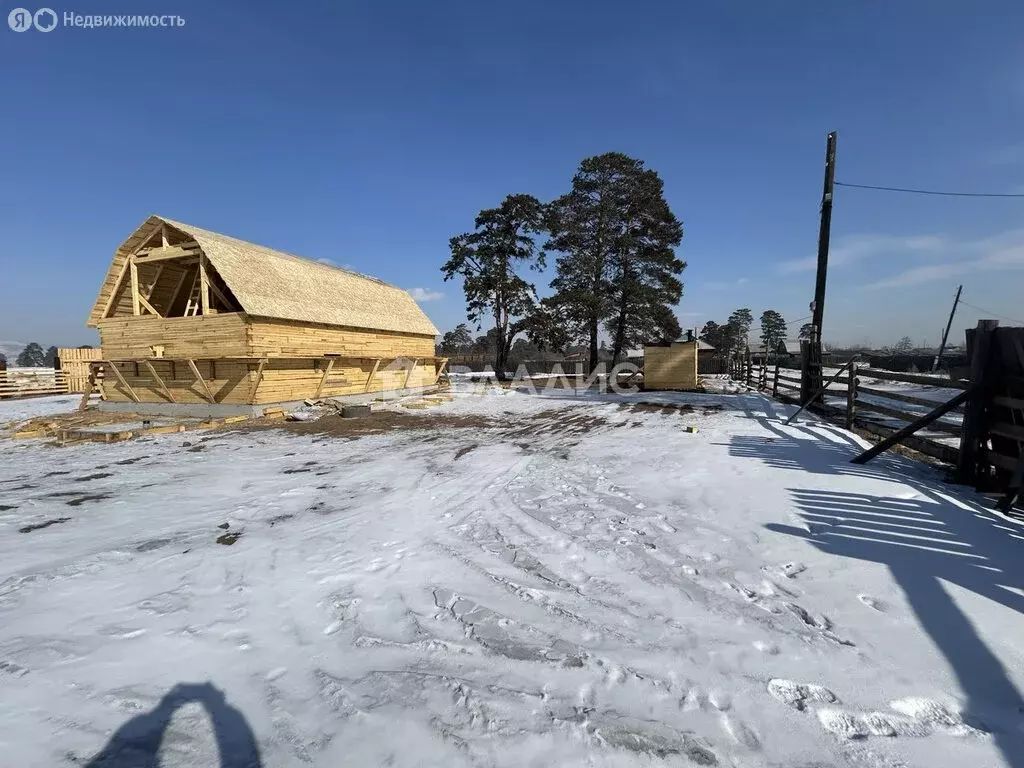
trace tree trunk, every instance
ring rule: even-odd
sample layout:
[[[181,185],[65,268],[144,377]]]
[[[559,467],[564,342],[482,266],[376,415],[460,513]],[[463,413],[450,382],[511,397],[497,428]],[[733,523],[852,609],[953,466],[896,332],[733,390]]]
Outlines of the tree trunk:
[[[625,283],[629,278],[629,274],[624,269],[622,280],[623,284],[622,291],[622,296],[620,302],[619,315],[613,347],[613,364],[617,364],[620,358],[625,341],[626,322],[628,313],[628,297]]]
[[[598,318],[595,316],[590,318],[589,325],[589,366],[588,375],[593,373],[596,369],[599,361],[598,354],[598,333],[599,323]]]
[[[499,338],[497,348],[496,355],[495,372],[497,380],[502,381],[507,381],[506,367],[509,353],[509,347],[507,343],[504,339]]]

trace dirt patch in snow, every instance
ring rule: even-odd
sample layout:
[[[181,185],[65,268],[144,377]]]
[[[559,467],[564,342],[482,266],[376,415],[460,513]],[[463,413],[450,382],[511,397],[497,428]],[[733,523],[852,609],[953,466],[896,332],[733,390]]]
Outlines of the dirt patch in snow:
[[[27,525],[18,529],[20,533],[29,533],[33,531],[43,529],[53,525],[60,524],[70,521],[71,517],[66,517],[62,518],[58,518],[45,521],[40,523]]]
[[[275,429],[301,435],[324,435],[340,438],[356,438],[366,435],[383,433],[401,429],[417,430],[472,429],[482,429],[498,426],[498,422],[483,416],[464,416],[444,414],[408,414],[395,411],[378,411],[370,416],[357,419],[328,415],[314,421],[251,423],[242,423],[231,427],[230,431],[243,431]],[[230,430],[222,428],[221,433]]]

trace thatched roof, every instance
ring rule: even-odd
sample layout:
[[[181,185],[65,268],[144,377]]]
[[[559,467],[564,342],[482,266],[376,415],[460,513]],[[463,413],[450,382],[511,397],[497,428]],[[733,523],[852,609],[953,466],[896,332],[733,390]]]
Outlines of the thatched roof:
[[[258,317],[437,336],[438,330],[406,291],[377,279],[330,265],[289,254],[161,217],[151,215],[118,249],[87,323],[94,327],[102,317],[106,299],[115,288],[125,262],[135,249],[164,225],[197,242],[210,263],[226,284],[244,312]]]

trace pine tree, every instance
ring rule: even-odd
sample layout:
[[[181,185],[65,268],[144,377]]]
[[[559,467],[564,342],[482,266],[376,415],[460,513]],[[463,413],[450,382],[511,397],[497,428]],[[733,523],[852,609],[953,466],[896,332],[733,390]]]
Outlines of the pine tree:
[[[444,334],[439,348],[446,354],[455,354],[463,352],[473,345],[473,341],[472,336],[466,324],[460,323],[452,330]]]
[[[749,342],[749,331],[754,319],[750,308],[742,308],[734,311],[730,316],[726,325],[725,338],[729,352],[736,354],[744,354]]]
[[[522,267],[541,270],[545,263],[543,251],[538,251],[534,239],[542,228],[542,206],[535,197],[521,194],[507,196],[498,208],[482,210],[475,219],[475,231],[453,237],[450,242],[451,256],[442,268],[446,282],[458,275],[462,277],[468,317],[479,326],[488,314],[493,318],[495,335],[495,373],[500,378],[505,378],[507,359],[512,342],[517,334],[528,326],[531,313],[536,312],[538,304],[535,287],[519,276],[517,270]]]
[[[723,352],[723,337],[724,327],[713,321],[707,321],[700,332],[699,338],[711,346],[715,348],[716,352]]]
[[[44,367],[48,367],[55,368],[56,366],[58,354],[58,348],[55,346],[49,346],[44,354]]]
[[[802,341],[807,341],[811,340],[813,333],[813,324],[809,323],[806,323],[801,326],[798,337]]]
[[[30,342],[20,353],[16,360],[16,365],[20,367],[43,367],[45,364],[45,354],[41,346],[35,342]]]
[[[766,355],[776,355],[786,339],[787,329],[786,323],[782,315],[774,310],[765,310],[760,318],[761,332],[761,339]]]
[[[617,361],[626,346],[678,333],[678,323],[668,308],[678,302],[683,288],[677,277],[686,265],[675,257],[673,248],[680,243],[683,229],[663,198],[663,183],[654,170],[645,169],[642,162],[618,152],[584,159],[573,179],[571,191],[548,206],[547,227],[551,236],[545,247],[561,253],[556,262],[556,277],[551,283],[555,293],[545,304],[558,318],[570,341],[587,340],[591,371],[599,361],[598,335],[602,321],[612,337],[612,354]]]

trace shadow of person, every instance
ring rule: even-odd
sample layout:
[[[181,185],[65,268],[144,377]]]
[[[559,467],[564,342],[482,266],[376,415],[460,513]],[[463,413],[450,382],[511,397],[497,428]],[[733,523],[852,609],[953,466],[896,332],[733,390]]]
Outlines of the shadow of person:
[[[114,733],[103,750],[88,763],[86,768],[158,768],[161,764],[159,753],[166,729],[173,715],[180,707],[193,702],[202,704],[211,719],[220,759],[220,768],[261,768],[262,764],[259,751],[252,731],[243,715],[225,701],[224,693],[209,683],[195,684],[178,684],[167,693],[151,711],[131,718]]]

